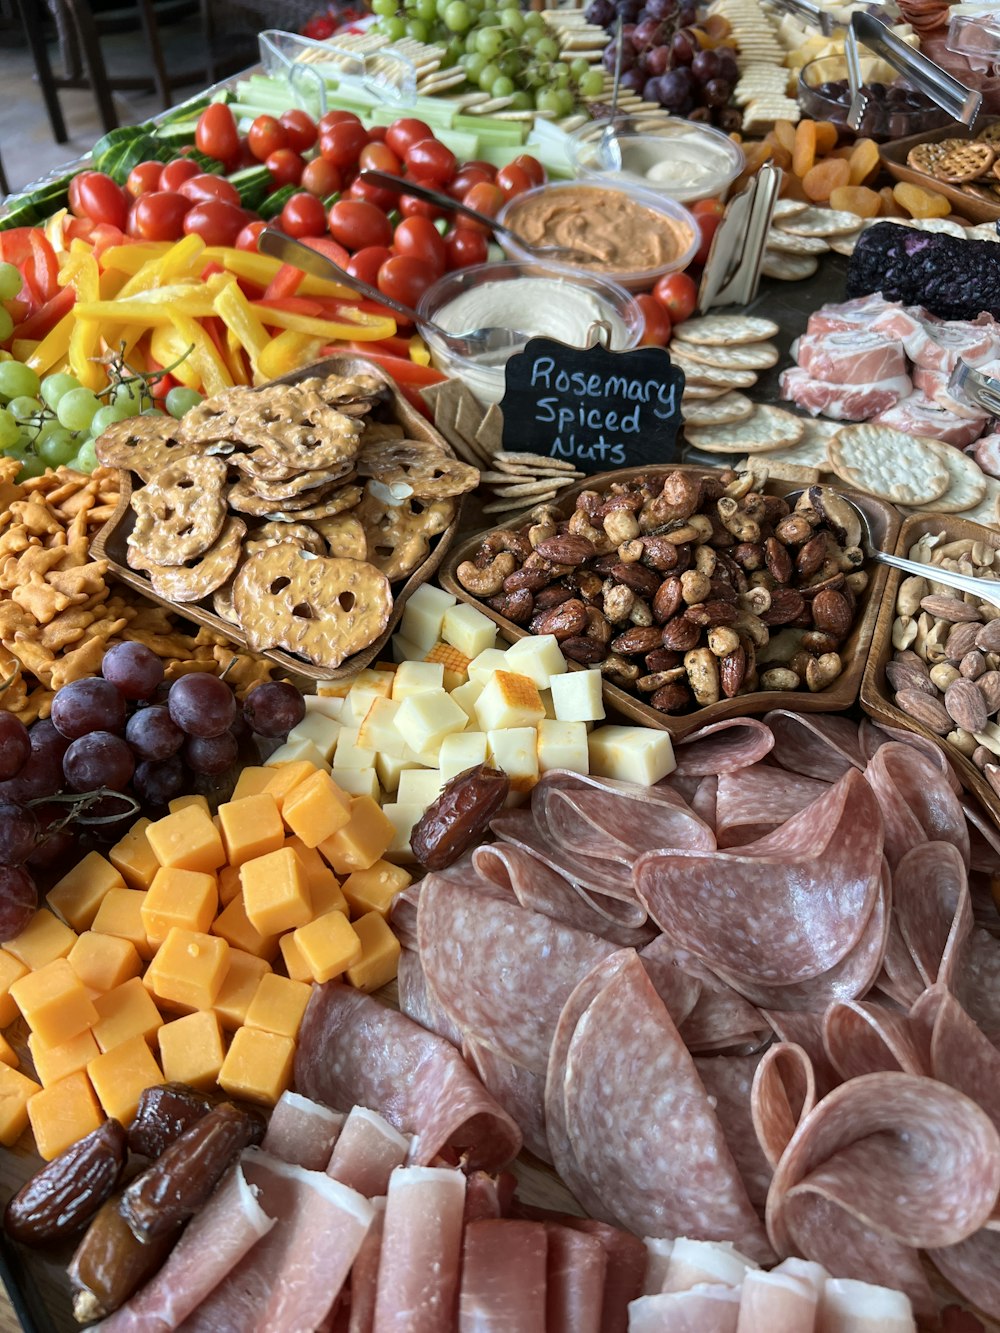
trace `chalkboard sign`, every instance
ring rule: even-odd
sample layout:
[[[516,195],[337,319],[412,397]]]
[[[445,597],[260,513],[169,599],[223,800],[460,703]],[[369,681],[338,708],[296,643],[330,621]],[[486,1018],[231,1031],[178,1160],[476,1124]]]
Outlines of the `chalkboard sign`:
[[[600,345],[580,349],[546,338],[534,338],[506,364],[505,393],[500,405],[503,413],[503,448],[512,452],[528,452],[568,461],[581,471],[593,475],[613,468],[667,463],[677,459],[676,435],[681,422],[681,400],[684,384],[684,372],[673,365],[665,348],[647,347],[615,353]]]

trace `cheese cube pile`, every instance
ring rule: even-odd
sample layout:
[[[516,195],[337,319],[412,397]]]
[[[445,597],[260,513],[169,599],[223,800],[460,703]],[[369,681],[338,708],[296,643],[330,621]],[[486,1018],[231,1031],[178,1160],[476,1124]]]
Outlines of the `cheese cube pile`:
[[[92,851],[55,885],[25,930],[0,948],[0,1027],[24,1018],[36,1080],[19,1071],[16,1052],[0,1037],[0,1143],[10,1147],[30,1124],[39,1153],[48,1161],[110,1116],[129,1124],[144,1088],[174,1080],[272,1106],[291,1081],[297,1035],[313,983],[339,977],[364,990],[375,990],[395,977],[400,947],[386,920],[393,899],[410,881],[409,871],[384,859],[398,832],[369,793],[353,795],[326,773],[326,762],[279,761],[242,772],[233,797],[213,818],[203,797],[180,797],[161,820],[140,819],[105,857]]]

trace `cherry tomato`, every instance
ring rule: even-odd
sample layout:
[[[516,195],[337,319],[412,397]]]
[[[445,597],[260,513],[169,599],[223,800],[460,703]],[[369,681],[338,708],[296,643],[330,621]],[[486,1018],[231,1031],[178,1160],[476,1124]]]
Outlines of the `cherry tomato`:
[[[360,152],[358,163],[360,170],[378,170],[396,175],[402,175],[403,163],[387,144],[369,142]]]
[[[320,135],[320,155],[334,165],[342,169],[355,166],[362,150],[368,144],[368,134],[362,125],[353,121],[342,121],[332,126]]]
[[[124,190],[108,176],[99,172],[88,172],[74,179],[78,182],[76,190],[77,206],[74,211],[96,223],[108,223],[124,230],[127,222],[129,199]]]
[[[326,232],[326,212],[320,199],[306,191],[291,196],[285,204],[280,215],[280,226],[285,232],[294,237],[323,236]]]
[[[227,168],[230,172],[258,165],[258,160],[250,147],[247,136],[242,136],[240,142],[240,149],[238,155],[227,164]]]
[[[228,106],[222,103],[211,103],[202,113],[198,121],[195,133],[195,145],[199,151],[224,163],[228,163],[239,155],[241,144],[236,122],[232,112]]]
[[[643,331],[639,344],[643,346],[664,346],[669,339],[672,329],[672,323],[666,308],[650,294],[643,294],[634,298],[643,315]]]
[[[528,154],[521,154],[514,158],[510,165],[518,167],[527,174],[533,187],[545,184],[547,179],[545,168],[536,158]]]
[[[353,251],[370,246],[388,246],[392,239],[392,226],[385,214],[372,203],[359,200],[340,200],[331,207],[328,218],[329,232],[335,240],[349,250]]]
[[[505,200],[510,199],[533,187],[533,182],[527,171],[513,163],[497,171],[496,184],[502,192]]]
[[[421,216],[433,220],[445,215],[443,210],[434,205],[410,195],[404,194],[397,197],[396,206],[401,214],[405,217]]]
[[[185,181],[201,173],[200,169],[196,163],[185,158],[178,158],[164,166],[160,177],[159,190],[169,192],[178,192],[181,184]]]
[[[492,184],[495,175],[486,172],[481,166],[465,164],[456,174],[447,188],[447,193],[456,200],[462,201],[474,184]]]
[[[722,220],[720,214],[703,212],[694,214],[698,228],[700,238],[698,247],[691,261],[693,265],[703,266],[707,261],[714,236]]]
[[[254,253],[258,252],[258,237],[268,224],[262,220],[257,220],[249,223],[241,230],[234,243],[236,249]]]
[[[249,211],[220,200],[205,200],[194,205],[183,218],[183,230],[185,234],[197,234],[210,246],[233,246],[238,236],[250,220]]]
[[[396,208],[397,198],[394,192],[364,180],[360,177],[356,177],[351,183],[346,193],[349,198],[370,203],[386,214]]]
[[[318,157],[306,163],[300,183],[303,189],[322,199],[341,190],[343,182],[340,170],[322,157]]]
[[[464,163],[462,169],[474,169],[477,171],[485,172],[491,181],[495,181],[497,173],[497,169],[493,164],[481,159],[471,159]]]
[[[189,178],[178,187],[178,192],[195,202],[218,200],[240,207],[240,194],[231,182],[222,177],[208,173],[203,173]]]
[[[667,310],[674,325],[688,318],[694,311],[697,304],[698,286],[688,274],[676,272],[665,275],[658,280],[653,289],[653,297]]]
[[[377,284],[379,289],[383,294],[412,307],[416,306],[421,296],[436,280],[436,275],[426,263],[409,255],[396,255],[385,262],[379,270]]]
[[[194,206],[191,200],[177,192],[157,191],[141,195],[133,206],[130,218],[130,235],[133,224],[137,235],[146,240],[161,241],[171,241],[179,239],[182,234],[185,216]]]
[[[385,143],[387,137],[388,127],[382,126],[371,126],[368,130],[369,138],[371,142]]]
[[[290,146],[286,128],[275,117],[264,114],[256,117],[250,127],[247,137],[251,152],[258,161],[263,162],[274,152]]]
[[[360,280],[372,286],[377,284],[379,268],[393,255],[387,247],[381,246],[367,246],[356,251],[351,257],[346,265],[347,271]]]
[[[504,203],[504,194],[498,185],[482,182],[472,187],[461,202],[468,207],[494,218]],[[465,228],[491,234],[491,228],[473,219],[464,216],[461,224]]]
[[[98,173],[85,171],[78,174],[71,179],[68,189],[68,195],[70,211],[76,216],[82,216],[82,207],[80,195],[80,191],[84,178]]]
[[[436,186],[446,186],[453,178],[457,169],[457,160],[454,153],[443,144],[433,138],[427,138],[412,144],[405,153],[405,161],[408,173],[417,180]]]
[[[385,142],[401,159],[405,159],[408,149],[414,144],[426,139],[434,139],[433,130],[424,122],[414,118],[401,118],[390,125],[386,131]]]
[[[136,198],[141,194],[161,189],[161,179],[164,168],[162,163],[155,161],[146,161],[136,165],[130,172],[126,182],[125,189],[129,196]]]
[[[449,268],[462,268],[486,262],[488,255],[488,240],[484,232],[466,226],[464,222],[448,234],[445,239]]]
[[[336,124],[350,122],[363,127],[361,120],[356,114],[343,110],[330,110],[325,113],[318,122],[318,132],[320,137]]]
[[[277,188],[287,185],[298,185],[301,181],[305,165],[303,157],[290,148],[277,149],[267,157],[265,164],[271,175],[273,184]]]
[[[393,250],[398,255],[408,255],[423,262],[435,271],[436,276],[443,274],[447,265],[447,249],[443,238],[431,220],[420,217],[405,219],[397,225],[393,238]]]
[[[696,215],[704,215],[713,216],[721,218],[725,212],[725,204],[720,200],[716,198],[711,198],[697,201],[690,205],[690,211]]]
[[[316,123],[308,113],[297,107],[283,113],[279,119],[286,132],[288,146],[300,153],[304,153],[316,143],[318,136],[318,129]]]

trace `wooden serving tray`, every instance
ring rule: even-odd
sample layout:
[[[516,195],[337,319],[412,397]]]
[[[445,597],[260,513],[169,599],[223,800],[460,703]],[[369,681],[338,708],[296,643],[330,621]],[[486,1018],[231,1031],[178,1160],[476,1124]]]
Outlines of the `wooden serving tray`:
[[[864,668],[872,642],[886,584],[887,567],[871,563],[868,569],[871,582],[860,600],[860,613],[841,654],[846,660],[845,669],[835,683],[824,691],[756,691],[678,715],[664,714],[609,681],[602,684],[606,707],[634,723],[667,731],[676,740],[709,723],[732,717],[761,714],[778,707],[797,712],[841,712],[851,707],[858,698]],[[529,632],[489,608],[460,584],[456,572],[459,564],[473,557],[486,533],[480,533],[451,552],[439,571],[438,580],[445,589],[491,618],[508,642],[525,637]],[[714,469],[697,465],[666,465],[621,469],[588,477],[563,491],[554,503],[565,517],[574,510],[576,498],[583,490],[607,490],[613,482],[627,481],[642,475],[665,475],[673,470],[703,475]],[[893,550],[900,528],[900,517],[894,506],[860,492],[840,487],[866,514],[875,543],[884,550]],[[782,496],[802,488],[786,482],[768,481],[765,492]],[[489,531],[500,531],[518,526],[526,517],[526,513]],[[570,670],[587,669],[570,661]]]
[[[919,171],[907,165],[907,157],[911,149],[922,143],[935,143],[947,138],[973,139],[992,120],[988,119],[977,125],[975,132],[956,122],[949,128],[922,133],[884,144],[880,148],[879,155],[884,167],[894,179],[932,189],[943,195],[952,203],[954,212],[977,223],[1000,220],[1000,199],[993,205],[953,185],[938,180],[930,174]]]
[[[94,538],[91,547],[92,558],[108,560],[110,574],[152,601],[246,648],[246,638],[240,626],[217,615],[205,602],[179,602],[157,596],[147,575],[128,566],[126,541],[135,521],[130,504],[134,474],[123,470],[120,499],[114,513]],[[386,628],[376,640],[366,648],[348,658],[337,668],[319,667],[301,657],[277,649],[263,651],[260,655],[277,664],[286,674],[312,681],[350,678],[378,658],[395,631],[409,596],[435,573],[459,529],[463,497],[457,497],[455,515],[448,528],[435,539],[428,556],[393,593],[393,608]],[[390,417],[404,428],[408,438],[429,442],[454,458],[453,450],[431,424],[401,394],[388,374],[375,364],[359,356],[337,355],[304,367],[271,383],[292,384],[309,376],[371,374],[390,388]]]

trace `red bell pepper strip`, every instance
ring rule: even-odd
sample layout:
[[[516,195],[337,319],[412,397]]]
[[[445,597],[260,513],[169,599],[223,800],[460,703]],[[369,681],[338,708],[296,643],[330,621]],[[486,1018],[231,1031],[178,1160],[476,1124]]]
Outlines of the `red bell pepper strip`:
[[[264,297],[252,303],[256,306],[263,321],[267,324],[266,313],[268,309],[299,314],[314,318],[327,318],[328,314],[319,300],[292,296],[278,297],[268,296],[266,292]]]
[[[58,280],[59,270],[58,260],[52,246],[42,230],[32,229],[29,236],[31,251],[30,257],[24,261],[23,267],[34,289],[43,303],[52,299],[59,290]]]
[[[14,329],[12,338],[39,341],[47,335],[54,327],[73,307],[77,294],[71,285],[57,290],[56,294],[37,309]]]
[[[420,389],[414,385],[404,384],[398,384],[399,390],[411,405],[430,421],[434,421],[432,412],[424,400]]]
[[[264,299],[268,300],[294,297],[305,276],[303,271],[289,264],[283,263],[274,276],[264,292]]]
[[[371,343],[350,343],[347,348],[352,354],[363,357],[379,365],[389,373],[397,384],[424,387],[442,382],[448,377],[432,366],[421,366],[407,358],[370,351]],[[323,349],[323,355],[331,355],[345,349],[336,347]]]
[[[0,233],[0,261],[13,264],[20,268],[31,255],[30,235],[36,229],[29,227],[17,227]]]

